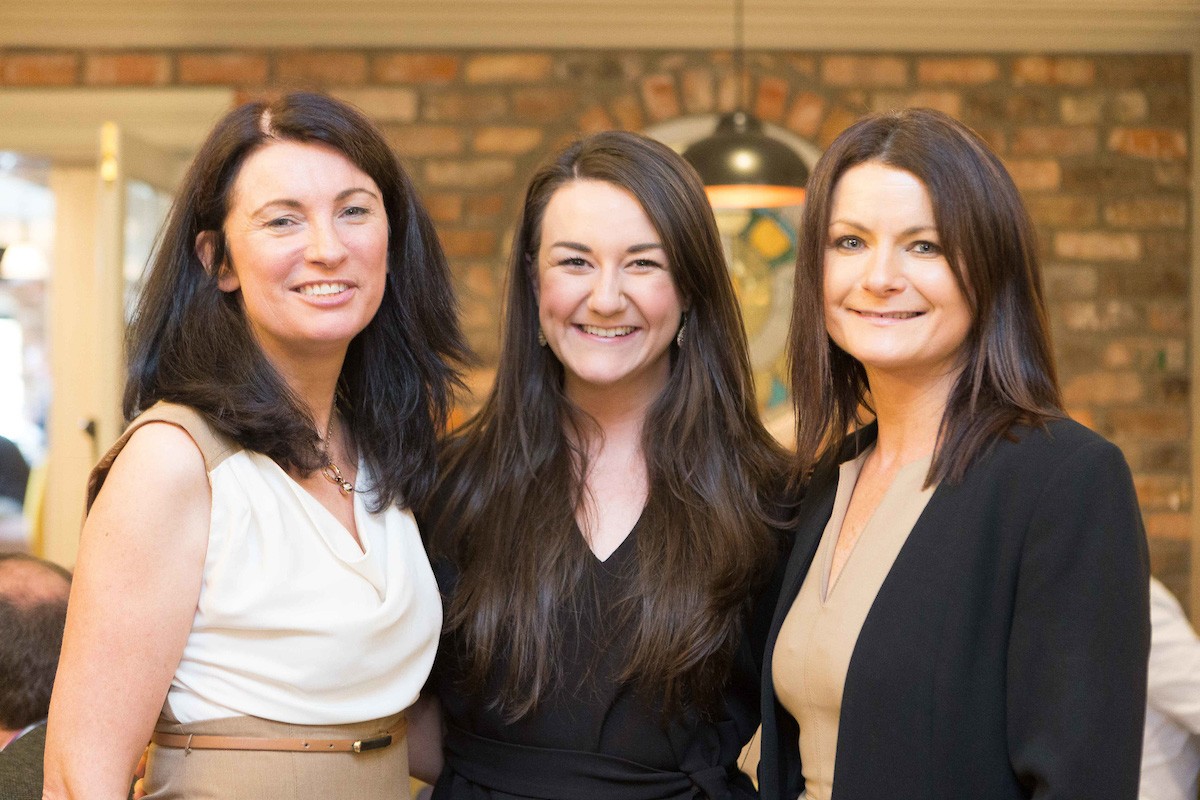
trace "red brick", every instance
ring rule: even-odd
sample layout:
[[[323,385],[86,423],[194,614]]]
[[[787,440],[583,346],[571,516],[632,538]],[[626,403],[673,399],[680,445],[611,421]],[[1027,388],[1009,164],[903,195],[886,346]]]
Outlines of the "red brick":
[[[645,125],[644,117],[637,99],[630,95],[623,95],[613,99],[611,103],[611,111],[620,129],[636,131],[642,129]]]
[[[1054,252],[1058,257],[1080,260],[1113,261],[1134,261],[1141,257],[1142,252],[1141,239],[1134,233],[1114,233],[1098,231],[1081,232],[1073,231],[1063,231],[1055,234],[1053,240]]]
[[[1098,278],[1096,268],[1087,266],[1050,264],[1043,269],[1043,279],[1049,296],[1054,299],[1091,298],[1095,296],[1098,284]]]
[[[475,194],[467,197],[466,210],[468,215],[472,220],[483,219],[492,219],[498,217],[505,211],[508,200],[508,193],[488,193],[486,194]]]
[[[84,65],[84,82],[90,85],[107,86],[150,86],[166,84],[171,81],[171,61],[167,56],[159,54],[131,53],[95,53],[87,56]]]
[[[441,228],[438,233],[446,254],[449,258],[476,257],[490,256],[495,253],[497,240],[497,236],[494,230],[486,229],[449,229]]]
[[[1016,59],[1013,65],[1013,82],[1015,86],[1036,85],[1069,86],[1089,86],[1095,84],[1096,64],[1092,59],[1076,57],[1029,56]]]
[[[1135,403],[1142,399],[1144,392],[1143,380],[1138,374],[1131,372],[1106,372],[1075,375],[1067,381],[1063,388],[1063,396],[1065,403],[1072,406],[1089,404],[1108,405],[1119,403]]]
[[[1190,429],[1190,415],[1186,409],[1153,408],[1123,409],[1116,408],[1109,411],[1109,418],[1120,435],[1170,439],[1187,437]]]
[[[1005,165],[1018,188],[1024,191],[1047,190],[1057,189],[1061,185],[1062,177],[1062,170],[1060,165],[1057,161],[1049,160],[1015,159],[1005,161]]]
[[[183,84],[220,85],[260,85],[267,82],[269,74],[269,61],[265,55],[241,52],[219,52],[215,53],[186,53],[178,56],[178,81]]]
[[[780,78],[766,77],[759,79],[754,108],[755,114],[762,120],[777,123],[782,121],[787,107],[787,102],[790,92],[790,86],[789,82]]]
[[[1152,167],[1155,186],[1171,189],[1187,189],[1192,185],[1190,168],[1186,160],[1165,162],[1155,162]]]
[[[1094,197],[1078,196],[1056,194],[1035,196],[1027,199],[1026,206],[1035,222],[1042,225],[1061,226],[1094,226],[1099,220],[1098,203]]]
[[[76,84],[79,71],[79,56],[74,53],[40,52],[18,52],[9,52],[3,59],[3,80],[6,85],[15,86],[68,86]]]
[[[478,158],[476,159],[444,159],[431,161],[425,164],[425,177],[430,185],[439,187],[472,189],[505,185],[515,177],[515,166],[511,160],[502,158]]]
[[[653,121],[662,121],[680,116],[680,105],[674,79],[671,75],[663,74],[656,74],[644,78],[641,82],[641,93],[649,118]]]
[[[305,50],[281,53],[276,59],[276,80],[285,85],[355,86],[365,82],[367,75],[367,60],[364,54],[358,52],[338,51],[316,51]]]
[[[1135,329],[1140,321],[1137,311],[1132,304],[1116,300],[1109,300],[1104,302],[1066,302],[1058,305],[1056,315],[1069,331],[1092,333]]]
[[[463,270],[461,280],[465,289],[474,296],[483,298],[494,297],[497,292],[497,284],[496,275],[493,269],[486,265],[474,264]]]
[[[825,101],[822,96],[810,91],[806,91],[799,94],[794,101],[785,121],[786,127],[803,137],[810,138],[817,134],[824,116],[825,108]]]
[[[1191,536],[1191,527],[1190,514],[1186,512],[1152,512],[1144,515],[1145,524],[1147,535],[1151,537],[1181,541],[1190,540]]]
[[[598,104],[590,108],[581,115],[578,121],[579,130],[587,134],[613,129],[615,125],[612,119],[604,108]]]
[[[458,75],[460,64],[458,56],[421,53],[397,53],[377,56],[372,60],[371,71],[374,80],[383,83],[441,84],[453,81]]]
[[[962,58],[922,58],[917,62],[917,80],[923,84],[935,84],[973,86],[994,82],[1000,77],[999,63],[993,58],[979,57],[966,57]]]
[[[1082,126],[1039,126],[1018,129],[1015,133],[1011,148],[1014,155],[1023,156],[1037,155],[1066,156],[1092,155],[1098,151],[1099,145],[1098,133],[1094,127]]]
[[[1067,408],[1066,410],[1069,417],[1080,424],[1093,430],[1096,430],[1096,424],[1095,415],[1088,409]]]
[[[681,77],[683,106],[688,113],[706,113],[714,110],[714,79],[711,69],[695,68],[684,71]]]
[[[839,106],[832,109],[824,119],[818,133],[819,137],[818,142],[822,148],[827,148],[839,134],[856,121],[860,115],[844,107]]]
[[[543,134],[542,128],[506,126],[494,126],[480,129],[474,136],[473,148],[477,153],[496,154],[523,154],[532,151],[542,142]]]
[[[481,84],[510,83],[533,83],[545,80],[550,74],[553,64],[551,55],[524,53],[522,54],[493,54],[477,55],[468,59],[465,69],[465,76],[468,83]]]
[[[1113,227],[1139,227],[1184,229],[1188,226],[1187,201],[1181,198],[1147,197],[1132,197],[1106,203],[1104,210],[1104,217],[1107,224]]]
[[[744,102],[744,98],[748,95],[747,81],[729,72],[720,73],[717,83],[716,98],[716,109],[725,112],[734,110]]]
[[[508,114],[508,101],[505,95],[496,91],[484,90],[482,91],[453,91],[437,92],[426,97],[423,116],[430,121],[451,122],[482,122],[495,120]]]
[[[825,82],[831,86],[865,88],[903,87],[909,83],[908,61],[902,58],[886,56],[863,56],[837,55],[824,58],[822,73]]]
[[[413,88],[365,87],[363,88],[339,89],[331,90],[331,95],[358,108],[369,117],[378,122],[413,122],[417,116],[417,93]]]
[[[910,93],[884,92],[875,93],[871,105],[873,110],[880,111],[914,107],[935,109],[956,118],[961,118],[963,101],[961,93],[953,91],[945,91],[924,90]]]
[[[1147,303],[1147,327],[1151,332],[1175,335],[1185,335],[1189,333],[1190,329],[1188,301],[1184,299],[1159,299]]]
[[[1185,478],[1179,476],[1158,474],[1139,474],[1134,476],[1134,483],[1140,507],[1144,510],[1168,510],[1176,513],[1182,506],[1191,504],[1191,495],[1189,483]],[[1133,435],[1133,431],[1126,430],[1116,423],[1121,435]],[[1185,430],[1178,438],[1187,437],[1186,425]],[[1153,437],[1160,434],[1150,431],[1149,435]],[[1151,416],[1158,412],[1150,411]]]
[[[461,219],[464,206],[464,198],[461,194],[442,192],[428,192],[423,195],[422,199],[432,219],[437,223],[457,222]]]
[[[1188,148],[1186,135],[1182,130],[1155,128],[1117,128],[1111,132],[1108,142],[1109,149],[1126,155],[1149,159],[1182,160],[1187,158]]]
[[[1105,107],[1106,95],[1096,93],[1061,97],[1059,104],[1059,111],[1062,121],[1070,125],[1096,125],[1102,120]]]
[[[1112,97],[1112,112],[1115,119],[1122,123],[1140,122],[1146,119],[1149,113],[1149,103],[1145,92],[1138,90],[1127,90],[1118,93]]]
[[[465,151],[466,142],[464,131],[459,126],[441,125],[395,125],[384,127],[385,137],[401,158],[407,158],[437,155],[456,155]]]
[[[513,95],[513,113],[523,121],[544,123],[557,122],[579,102],[580,92],[574,89],[557,87],[520,88]]]

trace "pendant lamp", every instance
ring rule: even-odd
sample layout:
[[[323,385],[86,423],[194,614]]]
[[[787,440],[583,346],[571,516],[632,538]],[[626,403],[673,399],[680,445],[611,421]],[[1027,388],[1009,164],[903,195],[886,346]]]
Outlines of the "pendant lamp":
[[[792,148],[767,133],[761,121],[744,109],[743,94],[744,75],[743,0],[735,0],[735,71],[737,78],[737,110],[721,116],[712,134],[691,144],[683,154],[701,176],[711,203],[714,207],[762,208],[798,205],[804,202],[808,168]]]

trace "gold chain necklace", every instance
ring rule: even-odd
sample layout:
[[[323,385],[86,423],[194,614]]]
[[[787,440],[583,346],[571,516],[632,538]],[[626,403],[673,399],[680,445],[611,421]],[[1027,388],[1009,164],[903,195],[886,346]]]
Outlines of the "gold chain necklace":
[[[354,484],[344,478],[339,468],[334,462],[329,454],[332,429],[336,421],[336,407],[330,421],[324,440],[324,453],[326,460],[326,464],[321,470],[321,474],[328,480],[338,486],[344,494],[348,495],[354,492]]]

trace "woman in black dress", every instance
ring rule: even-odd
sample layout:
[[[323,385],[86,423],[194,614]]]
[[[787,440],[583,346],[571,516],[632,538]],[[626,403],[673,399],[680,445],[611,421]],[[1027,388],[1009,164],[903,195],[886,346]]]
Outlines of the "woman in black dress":
[[[434,676],[446,727],[446,758],[434,798],[612,798],[616,800],[754,797],[753,787],[735,762],[758,722],[751,608],[781,558],[781,540],[772,526],[773,501],[785,459],[758,419],[744,331],[710,207],[695,172],[669,148],[636,134],[611,132],[572,145],[535,175],[528,188],[512,251],[502,353],[494,388],[478,415],[448,442],[441,487],[425,521],[448,601],[446,631]]]

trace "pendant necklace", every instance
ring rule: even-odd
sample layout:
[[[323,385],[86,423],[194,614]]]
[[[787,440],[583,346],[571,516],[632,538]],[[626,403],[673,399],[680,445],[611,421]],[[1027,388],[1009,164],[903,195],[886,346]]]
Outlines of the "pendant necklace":
[[[332,429],[336,421],[336,407],[333,413],[323,441],[326,464],[321,470],[321,474],[328,480],[338,486],[344,494],[348,495],[354,492],[354,484],[344,478],[339,468],[334,462],[329,453]]]

